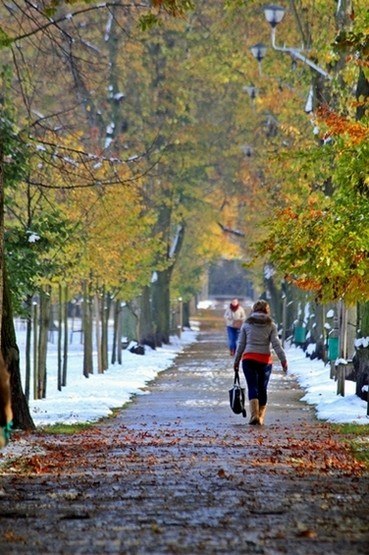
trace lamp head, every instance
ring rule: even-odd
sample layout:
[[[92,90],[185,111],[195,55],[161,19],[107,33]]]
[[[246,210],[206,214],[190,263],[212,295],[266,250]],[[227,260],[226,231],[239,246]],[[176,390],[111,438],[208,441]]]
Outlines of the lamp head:
[[[271,26],[273,28],[274,28],[281,22],[283,18],[285,13],[285,9],[283,7],[274,5],[269,5],[264,7],[264,11],[265,17],[267,21]]]
[[[248,157],[251,157],[253,153],[253,151],[252,147],[248,145],[244,145],[242,148],[244,155]]]
[[[248,93],[249,97],[253,100],[256,98],[257,92],[256,88],[255,86],[251,84],[251,85],[243,87],[243,90]]]
[[[261,62],[262,60],[265,56],[267,48],[264,44],[260,43],[258,43],[251,47],[251,52],[258,62]]]

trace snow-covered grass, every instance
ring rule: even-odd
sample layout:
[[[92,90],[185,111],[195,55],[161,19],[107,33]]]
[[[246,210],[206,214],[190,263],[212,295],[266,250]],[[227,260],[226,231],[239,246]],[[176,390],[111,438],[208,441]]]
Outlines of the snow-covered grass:
[[[344,423],[369,424],[369,418],[367,415],[367,402],[360,399],[355,393],[355,382],[347,380],[345,382],[345,396],[337,395],[337,382],[330,378],[330,366],[325,364],[320,360],[312,360],[306,356],[302,349],[292,346],[288,348],[287,353],[289,364],[289,371],[295,375],[305,394],[301,400],[307,403],[315,406],[318,419],[325,420],[329,422]]]
[[[47,365],[48,376],[47,381],[47,398],[42,400],[30,400],[30,412],[37,427],[59,423],[79,423],[96,421],[112,414],[112,409],[119,407],[130,401],[134,395],[148,394],[144,386],[156,377],[158,373],[170,367],[176,356],[189,344],[197,340],[198,327],[194,321],[191,330],[182,331],[180,338],[176,336],[171,337],[171,344],[154,350],[145,346],[145,355],[136,355],[124,349],[122,364],[111,365],[103,374],[93,373],[87,380],[82,374],[82,345],[76,333],[70,346],[67,385],[61,391],[57,391],[57,378],[56,374],[57,362],[56,340],[49,343]],[[312,360],[306,356],[303,350],[294,346],[286,347],[289,365],[289,373],[294,374],[305,393],[302,401],[316,406],[317,418],[331,422],[369,424],[369,419],[366,414],[368,404],[355,395],[355,383],[350,381],[345,381],[345,397],[337,395],[337,383],[330,378],[330,368],[320,360]],[[16,328],[18,342],[21,352],[21,362],[25,360],[23,354],[25,331],[19,323]]]

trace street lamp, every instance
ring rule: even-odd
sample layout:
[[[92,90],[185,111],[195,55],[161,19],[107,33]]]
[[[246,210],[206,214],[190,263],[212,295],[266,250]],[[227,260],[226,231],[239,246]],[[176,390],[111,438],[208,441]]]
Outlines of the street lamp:
[[[247,92],[251,100],[256,100],[255,99],[257,95],[257,90],[255,86],[251,84],[252,85],[245,86],[243,87],[243,91]]]
[[[283,52],[289,53],[293,59],[301,61],[306,64],[311,68],[324,77],[328,79],[332,79],[332,77],[324,70],[305,56],[301,54],[301,49],[291,48],[286,46],[282,47],[276,45],[276,29],[277,25],[281,22],[283,18],[285,13],[285,9],[283,7],[274,5],[269,5],[264,7],[264,14],[267,21],[271,27],[271,33],[272,45],[273,49]]]
[[[264,59],[266,52],[267,48],[264,44],[260,43],[258,43],[251,47],[251,52],[258,62],[260,62]]]
[[[260,43],[258,43],[253,46],[250,49],[253,55],[257,61],[258,63],[259,68],[259,72],[260,76],[262,74],[261,69],[261,62],[264,58],[266,54],[267,48],[264,44]]]
[[[250,157],[248,158],[252,157],[253,153],[253,151],[252,147],[248,145],[244,145],[243,147],[242,145],[242,150],[245,156]]]

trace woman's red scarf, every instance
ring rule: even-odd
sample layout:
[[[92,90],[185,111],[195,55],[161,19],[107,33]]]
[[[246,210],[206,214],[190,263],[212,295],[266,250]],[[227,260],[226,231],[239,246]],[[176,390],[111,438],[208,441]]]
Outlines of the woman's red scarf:
[[[230,304],[230,307],[231,311],[235,312],[236,311],[238,310],[239,306],[239,304],[236,305]]]

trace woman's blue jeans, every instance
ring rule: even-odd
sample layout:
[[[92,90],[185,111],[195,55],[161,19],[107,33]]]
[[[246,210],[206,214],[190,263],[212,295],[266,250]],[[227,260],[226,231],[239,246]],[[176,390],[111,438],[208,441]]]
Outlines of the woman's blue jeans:
[[[263,406],[267,404],[267,389],[272,369],[272,364],[267,364],[256,361],[250,359],[242,360],[242,366],[248,389],[248,396],[249,400],[255,399],[259,399],[259,406]]]
[[[229,326],[227,326],[228,342],[230,351],[234,354],[237,348],[237,343],[239,335],[240,330],[237,328]]]

